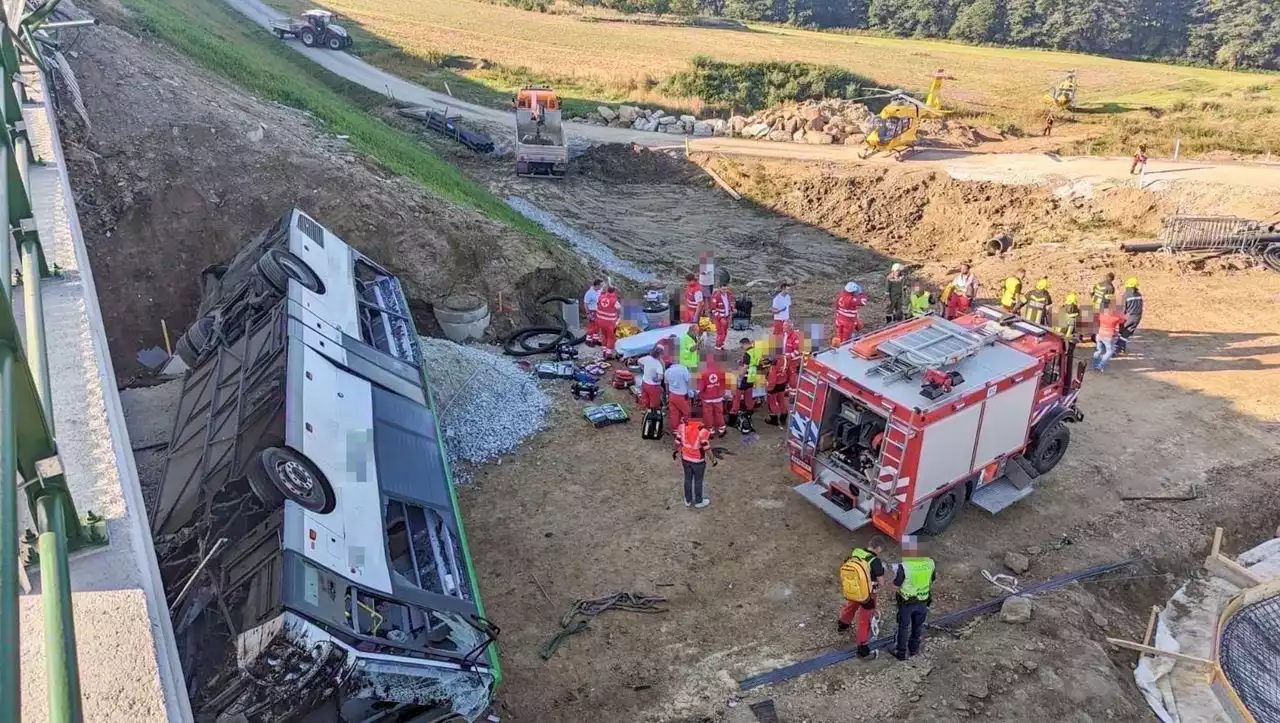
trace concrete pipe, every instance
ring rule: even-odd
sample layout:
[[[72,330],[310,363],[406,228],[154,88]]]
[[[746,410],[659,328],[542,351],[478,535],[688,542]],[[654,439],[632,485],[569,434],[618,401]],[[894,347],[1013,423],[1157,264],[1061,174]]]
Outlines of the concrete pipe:
[[[490,323],[490,311],[486,300],[481,295],[465,292],[449,296],[434,306],[433,313],[445,336],[456,343],[463,343],[468,340],[482,338]]]

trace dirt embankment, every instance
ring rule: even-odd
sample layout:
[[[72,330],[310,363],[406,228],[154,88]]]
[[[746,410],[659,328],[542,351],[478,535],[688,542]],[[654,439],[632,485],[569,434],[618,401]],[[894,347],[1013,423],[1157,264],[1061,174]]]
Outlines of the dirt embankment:
[[[116,370],[123,382],[139,370],[134,357],[139,349],[162,345],[161,318],[175,337],[193,317],[198,300],[198,275],[201,268],[229,257],[244,239],[296,204],[353,245],[404,278],[421,331],[436,328],[430,312],[432,302],[455,289],[472,288],[487,296],[496,317],[495,332],[511,327],[547,291],[577,291],[588,273],[580,262],[556,245],[513,230],[472,211],[449,204],[417,185],[388,173],[352,151],[343,139],[323,133],[305,114],[258,100],[191,66],[187,61],[105,24],[83,37],[74,64],[93,126],[87,130],[72,112],[60,119],[71,177],[99,291]]]

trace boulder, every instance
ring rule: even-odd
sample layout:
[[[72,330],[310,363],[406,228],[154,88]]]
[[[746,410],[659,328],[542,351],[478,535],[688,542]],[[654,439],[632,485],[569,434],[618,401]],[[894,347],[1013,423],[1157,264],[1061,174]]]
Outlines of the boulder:
[[[623,105],[618,108],[618,118],[625,123],[629,124],[634,122],[639,114],[637,108],[631,106]]]
[[[822,111],[817,105],[807,105],[799,109],[799,114],[802,119],[809,121],[822,115]]]
[[[659,126],[668,126],[675,123],[679,122],[677,118],[673,116],[667,116],[663,115],[665,116],[660,116],[657,120]]]
[[[801,129],[801,120],[794,116],[787,119],[783,128],[786,131],[794,134],[796,131]]]
[[[749,124],[742,129],[742,135],[753,138],[757,138],[765,136],[769,134],[771,130],[767,124],[761,123]]]
[[[688,126],[692,126],[697,120],[696,116],[690,115],[681,115],[679,119]]]
[[[829,134],[819,131],[807,131],[805,135],[805,142],[809,144],[822,145],[829,145],[833,143],[833,137]]]
[[[685,131],[683,124],[677,120],[676,122],[663,126],[664,132],[674,135],[683,135]]]
[[[608,106],[600,105],[597,109],[597,113],[607,122],[612,121],[618,117],[618,113]]]
[[[747,125],[747,119],[744,117],[735,115],[729,119],[728,123],[729,125],[735,133],[740,133]]]
[[[792,138],[793,142],[799,143],[804,142],[805,136],[806,131],[802,129],[798,129],[793,133]]]
[[[650,132],[656,132],[660,128],[659,119],[657,118],[650,118],[645,121],[645,126],[643,130]]]
[[[1004,561],[1004,565],[1009,569],[1016,574],[1022,574],[1027,572],[1030,567],[1030,561],[1028,557],[1020,553],[1010,551],[1005,554]]]
[[[791,134],[781,130],[775,130],[768,133],[767,137],[769,141],[783,142],[791,140]]]
[[[865,136],[855,135],[850,135],[844,139],[844,145],[853,146],[862,145],[864,142]]]
[[[708,137],[712,136],[714,132],[713,127],[710,123],[703,121],[697,121],[692,126],[692,135],[699,137]]]
[[[820,131],[824,130],[829,120],[824,116],[820,115],[808,120],[806,128],[807,130]]]
[[[1000,610],[1000,618],[1002,622],[1014,624],[1024,624],[1030,622],[1032,615],[1032,604],[1030,598],[1019,596],[1011,596],[1003,601]]]
[[[631,127],[635,130],[639,130],[641,131],[646,130],[648,119],[643,117],[639,117],[632,120]]]

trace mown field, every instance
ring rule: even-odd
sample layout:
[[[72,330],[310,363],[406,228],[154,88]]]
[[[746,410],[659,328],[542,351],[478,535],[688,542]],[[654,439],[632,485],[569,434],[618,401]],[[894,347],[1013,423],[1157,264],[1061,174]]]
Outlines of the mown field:
[[[774,60],[836,65],[892,86],[922,91],[934,69],[941,67],[957,78],[944,93],[948,103],[1000,127],[1036,131],[1048,108],[1040,96],[1070,68],[1079,70],[1083,111],[1070,119],[1091,126],[1089,147],[1070,150],[1104,152],[1124,147],[1141,135],[1159,150],[1166,137],[1182,136],[1184,152],[1232,151],[1242,153],[1280,152],[1280,76],[1128,61],[1066,53],[807,31],[783,26],[752,25],[748,30],[650,25],[625,22],[586,22],[580,14],[545,14],[474,0],[423,3],[419,0],[327,0],[325,6],[347,16],[357,35],[357,53],[379,66],[440,90],[447,81],[455,94],[478,102],[507,103],[512,89],[530,81],[551,82],[581,109],[600,101],[632,101],[697,111],[701,99],[663,96],[658,87],[664,77],[687,68],[694,55],[734,62]],[[310,4],[303,0],[270,0],[284,12],[295,12]]]

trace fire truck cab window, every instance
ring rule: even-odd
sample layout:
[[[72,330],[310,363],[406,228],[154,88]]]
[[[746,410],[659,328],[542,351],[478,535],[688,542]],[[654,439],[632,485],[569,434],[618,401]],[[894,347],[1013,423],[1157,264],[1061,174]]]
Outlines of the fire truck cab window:
[[[1055,355],[1047,359],[1042,374],[1041,385],[1044,386],[1050,385],[1058,381],[1061,375],[1060,362],[1060,357]]]

